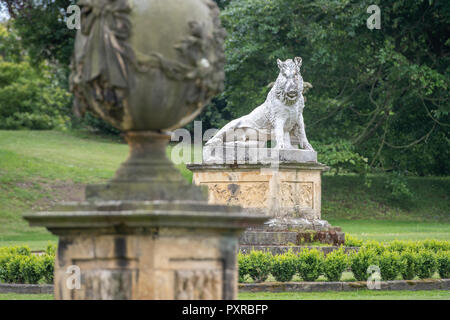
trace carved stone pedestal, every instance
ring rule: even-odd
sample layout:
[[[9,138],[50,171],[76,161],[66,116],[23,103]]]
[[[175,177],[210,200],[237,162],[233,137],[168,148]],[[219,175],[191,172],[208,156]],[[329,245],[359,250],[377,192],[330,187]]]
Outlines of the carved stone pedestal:
[[[262,222],[267,218],[246,215],[237,207],[213,206],[198,202],[184,203],[156,201],[151,202],[121,201],[104,201],[67,204],[58,208],[54,211],[34,214],[26,217],[32,226],[44,226],[60,237],[55,267],[55,299],[235,299],[237,295],[237,266],[236,257],[239,235],[246,228]],[[76,288],[77,280],[81,286]]]
[[[310,220],[321,220],[321,174],[327,167],[318,163],[280,163],[277,167],[261,164],[244,164],[240,165],[230,164],[191,164],[187,166],[193,173],[193,181],[196,185],[207,186],[209,203],[225,205],[240,205],[249,212],[263,213],[277,219],[294,218],[302,218]]]
[[[308,151],[298,150],[285,150],[285,155],[280,151],[277,164],[222,164],[212,163],[213,159],[209,157],[209,162],[201,164],[191,164],[187,166],[193,173],[193,184],[207,187],[209,204],[238,205],[243,207],[245,211],[251,214],[265,214],[269,219],[264,225],[248,229],[240,239],[241,246],[249,247],[299,245],[316,241],[338,245],[344,243],[344,235],[339,228],[334,228],[326,221],[321,219],[321,173],[329,168],[317,162],[288,162],[282,158],[294,156],[304,157]],[[248,153],[243,152],[244,160],[249,160]]]

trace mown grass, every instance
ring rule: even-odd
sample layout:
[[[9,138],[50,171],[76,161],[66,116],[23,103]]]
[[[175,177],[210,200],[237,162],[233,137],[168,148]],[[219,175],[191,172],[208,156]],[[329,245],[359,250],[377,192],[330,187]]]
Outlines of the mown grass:
[[[450,300],[450,291],[446,290],[409,291],[392,291],[370,290],[357,290],[359,291],[343,292],[336,292],[332,291],[324,292],[291,292],[273,293],[269,292],[259,293],[254,293],[242,292],[238,294],[238,299],[241,300]],[[0,294],[0,300],[53,300],[54,296],[50,294]]]
[[[48,241],[55,242],[56,238],[42,228],[31,228],[21,217],[24,212],[45,210],[59,201],[71,199],[80,190],[84,184],[105,182],[112,177],[119,166],[128,156],[128,147],[120,138],[100,136],[85,132],[29,131],[0,131],[0,246],[20,244],[27,244],[33,249],[44,249]],[[335,225],[342,226],[344,231],[363,239],[373,239],[386,241],[396,239],[408,239],[413,240],[429,238],[450,240],[450,178],[409,178],[408,182],[415,196],[410,200],[397,201],[390,198],[390,193],[384,186],[385,177],[379,176],[371,177],[372,185],[369,189],[361,177],[352,175],[336,177],[325,175],[323,181],[322,217]],[[193,177],[183,163],[176,166],[188,181]],[[168,148],[167,153],[171,156],[174,146]]]
[[[413,291],[392,291],[370,290],[357,290],[359,291],[341,292],[336,292],[332,291],[324,292],[291,292],[273,293],[269,292],[257,293],[253,293],[243,292],[239,293],[239,300],[450,300],[450,291],[446,290]]]
[[[45,203],[44,207],[51,205],[70,196],[72,186],[105,181],[113,176],[114,172],[127,155],[128,147],[117,139],[94,136],[90,134],[81,132],[72,132],[68,133],[53,131],[0,131],[0,245],[28,244],[33,249],[42,249],[47,245],[48,241],[55,242],[56,238],[43,228],[31,228],[21,217],[23,213],[41,209],[35,207],[37,203]],[[68,186],[66,192],[55,195],[56,185]]]
[[[351,235],[364,240],[390,241],[395,240],[423,240],[427,239],[446,240],[450,240],[450,223],[446,222],[412,221],[370,220],[358,220],[336,219],[327,219],[334,226],[340,226],[343,230]]]
[[[0,294],[0,300],[54,300],[54,296],[51,294],[19,294],[9,293],[7,294]]]
[[[407,178],[408,187],[413,193],[412,197],[396,199],[392,198],[390,189],[386,187],[387,177],[382,175],[376,176],[369,176],[370,186],[366,186],[364,178],[353,175],[334,176],[330,175],[324,175],[322,185],[322,216],[326,219],[374,219],[396,221],[440,221],[450,222],[450,177],[411,177]]]

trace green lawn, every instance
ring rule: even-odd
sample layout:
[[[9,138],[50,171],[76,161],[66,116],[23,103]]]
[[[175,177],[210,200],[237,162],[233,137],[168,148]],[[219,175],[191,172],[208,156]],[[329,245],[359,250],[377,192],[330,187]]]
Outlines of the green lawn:
[[[239,293],[238,298],[240,300],[429,300],[450,300],[450,291],[439,290],[421,291],[388,291],[366,290],[358,290],[360,291],[346,292],[296,292],[274,293]],[[0,294],[0,300],[53,300],[53,295],[47,294]]]
[[[242,300],[450,300],[450,291],[441,290],[419,291],[389,291],[367,290],[357,290],[359,291],[341,292],[336,292],[332,291],[326,292],[294,292],[272,293],[268,292],[264,293],[239,293],[239,299]]]
[[[369,176],[371,183],[370,187],[366,186],[364,179],[355,175],[332,176],[327,174],[323,176],[322,189],[322,215],[324,219],[345,219],[349,220],[358,219],[372,219],[396,221],[419,221],[450,222],[450,177],[408,177],[408,187],[414,195],[409,199],[396,200],[391,198],[390,192],[386,187],[386,176]]]
[[[327,220],[334,226],[340,226],[346,232],[360,239],[367,240],[389,241],[394,240],[422,240],[427,239],[450,240],[450,223],[421,221],[417,222],[411,221],[399,221],[377,220],[356,220],[334,219]]]
[[[0,131],[0,246],[26,243],[33,249],[43,249],[49,241],[55,242],[56,238],[51,235],[43,228],[30,228],[26,222],[21,218],[22,214],[29,211],[44,210],[52,206],[55,202],[63,200],[76,200],[81,196],[83,184],[105,181],[113,176],[114,172],[127,155],[128,151],[127,145],[118,143],[118,139],[95,137],[89,134],[76,132],[67,133],[52,131]]]
[[[0,246],[20,244],[27,244],[33,249],[43,249],[49,241],[55,242],[56,238],[51,235],[43,228],[30,228],[21,217],[24,212],[44,210],[52,207],[56,202],[64,200],[78,200],[83,198],[83,184],[103,182],[111,178],[119,166],[127,157],[128,147],[117,137],[103,137],[84,132],[28,131],[0,131]],[[422,239],[429,238],[450,240],[450,200],[450,178],[410,178],[409,182],[415,195],[411,200],[399,202],[389,199],[389,193],[383,186],[384,177],[378,176],[372,177],[372,188],[366,187],[362,178],[352,175],[338,177],[326,175],[323,180],[323,218],[328,220],[334,225],[341,226],[346,232],[363,239],[391,240],[396,239]],[[186,179],[191,179],[192,174],[182,164],[178,167]],[[169,156],[173,149],[168,148]]]
[[[0,300],[53,300],[54,296],[51,294],[18,294],[10,293],[8,294],[0,294]]]

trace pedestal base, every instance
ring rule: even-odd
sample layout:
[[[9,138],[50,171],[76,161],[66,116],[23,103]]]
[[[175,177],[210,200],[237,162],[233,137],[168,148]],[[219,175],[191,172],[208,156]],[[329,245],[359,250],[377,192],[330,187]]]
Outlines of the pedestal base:
[[[247,252],[249,247],[259,247],[264,246],[268,248],[290,246],[302,246],[317,242],[338,246],[345,243],[345,236],[340,227],[333,227],[325,220],[309,220],[300,218],[287,218],[281,219],[275,218],[269,220],[260,226],[249,228],[241,237],[239,242],[241,250],[246,247]]]
[[[292,149],[259,148],[249,147],[242,147],[237,143],[233,146],[205,146],[203,149],[203,162],[206,164],[259,164],[287,163],[317,163],[317,152],[312,150]]]
[[[270,218],[264,225],[248,229],[240,239],[241,246],[272,246],[303,245],[308,243],[317,242],[338,245],[345,243],[345,234],[338,228],[334,228],[326,221],[321,219],[321,173],[328,168],[322,164],[311,162],[304,163],[280,162],[274,169],[273,164],[222,164],[208,163],[187,165],[193,173],[193,182],[197,185],[207,187],[209,204],[240,205],[250,214],[264,214]],[[291,152],[291,156],[308,154],[299,152],[304,150],[286,150],[286,154],[279,153],[279,157],[285,156]]]
[[[59,207],[56,211],[33,214],[25,217],[32,226],[44,226],[60,237],[55,267],[55,299],[237,299],[237,266],[236,257],[240,233],[246,228],[262,223],[267,218],[243,214],[238,207],[211,206],[200,202],[162,202],[105,201],[97,202],[74,203]]]

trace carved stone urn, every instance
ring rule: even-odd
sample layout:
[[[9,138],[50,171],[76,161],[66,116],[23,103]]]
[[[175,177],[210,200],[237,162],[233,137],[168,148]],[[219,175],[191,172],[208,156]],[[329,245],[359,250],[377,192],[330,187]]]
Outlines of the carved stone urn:
[[[55,266],[55,299],[235,299],[237,292],[237,255],[239,235],[247,228],[261,224],[267,217],[246,214],[237,206],[208,205],[206,194],[200,188],[185,181],[166,156],[166,147],[170,137],[170,131],[191,121],[209,100],[222,89],[224,77],[224,58],[223,45],[225,33],[220,24],[218,8],[212,0],[81,0],[77,3],[82,9],[81,28],[77,34],[70,82],[75,98],[75,110],[79,115],[88,111],[100,117],[123,132],[130,147],[130,155],[111,181],[103,185],[86,186],[86,201],[61,204],[51,211],[31,214],[25,216],[32,226],[44,226],[60,238]]]

